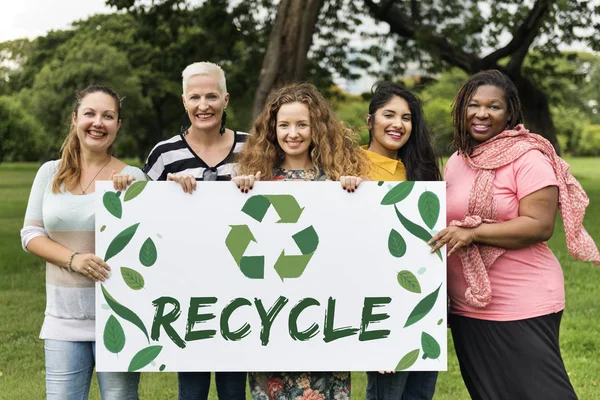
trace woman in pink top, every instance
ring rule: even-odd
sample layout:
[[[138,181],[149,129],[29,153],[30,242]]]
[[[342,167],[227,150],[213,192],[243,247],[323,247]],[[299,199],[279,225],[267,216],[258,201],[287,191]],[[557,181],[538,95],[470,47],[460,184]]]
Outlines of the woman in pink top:
[[[446,244],[448,251],[448,286],[450,301],[449,321],[463,378],[472,399],[527,399],[564,400],[577,398],[565,369],[559,346],[559,327],[565,303],[563,274],[559,262],[545,243],[552,235],[557,208],[562,212],[569,250],[577,258],[598,263],[600,259],[596,246],[581,224],[589,200],[576,180],[568,172],[568,165],[557,156],[551,144],[540,136],[529,132],[522,124],[522,114],[516,86],[500,71],[485,71],[472,76],[456,95],[452,111],[455,130],[453,144],[458,151],[450,158],[446,166],[448,227],[432,237],[433,252]]]

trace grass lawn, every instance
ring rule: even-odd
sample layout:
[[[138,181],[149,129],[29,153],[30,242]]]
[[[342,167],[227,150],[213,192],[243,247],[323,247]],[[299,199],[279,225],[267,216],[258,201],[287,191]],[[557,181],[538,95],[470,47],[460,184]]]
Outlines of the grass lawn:
[[[0,277],[0,399],[43,399],[45,394],[44,357],[43,343],[38,337],[43,318],[45,303],[45,274],[42,261],[21,250],[19,234],[32,181],[38,166],[33,164],[0,164]],[[554,234],[549,244],[563,265],[566,283],[567,307],[563,318],[561,334],[561,346],[564,360],[572,382],[581,399],[600,399],[600,302],[598,298],[598,287],[600,283],[600,268],[595,268],[588,264],[570,259],[566,248],[562,223],[558,222]],[[597,177],[600,169],[600,159],[580,158],[569,160],[573,172],[586,190],[591,200],[585,224],[596,242],[600,242],[600,224],[591,221],[600,221],[600,181]],[[141,399],[174,399],[177,395],[177,379],[174,373],[143,373],[140,392]],[[440,374],[435,399],[469,399],[460,374],[449,334],[449,370]],[[364,399],[366,378],[364,373],[352,373],[353,399]],[[90,399],[99,399],[97,385],[93,383]],[[216,399],[216,393],[212,390],[210,399]]]

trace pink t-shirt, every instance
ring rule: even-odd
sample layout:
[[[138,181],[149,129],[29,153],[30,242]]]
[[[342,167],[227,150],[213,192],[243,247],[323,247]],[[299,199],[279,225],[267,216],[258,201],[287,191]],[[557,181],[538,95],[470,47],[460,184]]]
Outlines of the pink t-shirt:
[[[467,285],[463,276],[461,261],[455,253],[448,258],[448,286],[451,313],[479,319],[502,321],[519,320],[554,313],[564,309],[565,302],[563,273],[560,264],[545,242],[516,250],[508,250],[494,262],[488,272],[492,290],[492,301],[487,307],[480,309],[471,307],[466,303],[464,295]],[[545,187],[558,185],[553,169],[548,159],[539,151],[531,150],[512,163],[497,169],[493,185],[498,211],[498,223],[518,217],[519,200],[526,196]],[[445,170],[445,179],[447,183],[447,222],[454,220],[461,220],[467,212],[468,198],[476,173],[456,152],[448,161]]]

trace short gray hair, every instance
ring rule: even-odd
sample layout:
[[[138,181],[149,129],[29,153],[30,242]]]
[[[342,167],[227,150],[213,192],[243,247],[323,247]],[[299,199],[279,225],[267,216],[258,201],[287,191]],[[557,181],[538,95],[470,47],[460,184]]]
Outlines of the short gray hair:
[[[209,62],[197,62],[189,65],[183,70],[182,75],[182,79],[183,93],[185,96],[186,89],[186,85],[188,81],[192,76],[199,75],[206,75],[211,76],[217,79],[219,88],[222,90],[222,94],[225,95],[227,92],[225,75],[223,69],[219,65]]]

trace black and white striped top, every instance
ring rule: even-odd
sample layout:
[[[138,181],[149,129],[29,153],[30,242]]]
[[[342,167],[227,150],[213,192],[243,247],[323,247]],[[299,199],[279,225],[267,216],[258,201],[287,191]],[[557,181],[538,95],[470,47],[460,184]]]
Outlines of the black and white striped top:
[[[209,166],[195,153],[181,134],[159,143],[153,148],[149,155],[143,170],[152,181],[166,181],[168,173],[185,173],[196,177],[196,181],[202,181],[205,170],[208,169],[217,172],[217,181],[229,180],[235,175],[234,170],[234,156],[241,151],[249,133],[234,131],[234,143],[227,157],[215,166]]]

